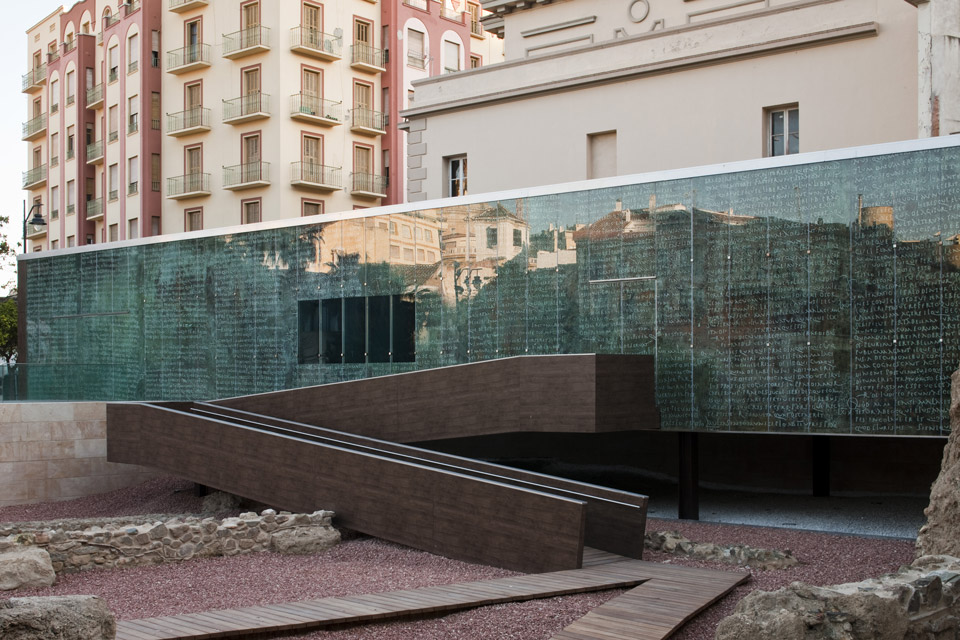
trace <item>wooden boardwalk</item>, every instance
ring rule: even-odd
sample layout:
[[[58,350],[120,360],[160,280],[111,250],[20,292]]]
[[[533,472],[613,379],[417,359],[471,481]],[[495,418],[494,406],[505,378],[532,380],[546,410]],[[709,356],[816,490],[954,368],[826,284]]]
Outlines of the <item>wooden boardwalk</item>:
[[[648,578],[644,583],[592,611],[554,636],[551,640],[662,640],[669,637],[685,623],[749,578],[747,573],[706,570],[644,562],[644,576]],[[618,567],[620,562],[601,566]]]
[[[583,569],[563,571],[375,594],[348,596],[145,619],[119,621],[116,640],[191,640],[205,638],[228,638],[276,633],[446,613],[475,607],[619,588],[639,587],[599,608],[562,632],[556,639],[629,638],[644,639],[665,638],[684,622],[747,578],[748,574],[702,570],[626,559],[608,553],[585,548]]]

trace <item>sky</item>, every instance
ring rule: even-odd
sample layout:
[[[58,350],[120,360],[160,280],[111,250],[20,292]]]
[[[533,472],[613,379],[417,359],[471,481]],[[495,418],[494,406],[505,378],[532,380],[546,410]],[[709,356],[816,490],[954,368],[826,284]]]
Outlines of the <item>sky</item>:
[[[21,189],[23,171],[27,170],[28,146],[21,140],[22,124],[27,120],[28,106],[26,95],[21,92],[21,78],[29,69],[26,30],[61,6],[72,6],[72,1],[50,0],[33,0],[21,3],[13,0],[4,0],[4,20],[0,27],[0,60],[5,61],[0,67],[0,125],[0,149],[6,149],[0,155],[0,214],[10,217],[10,223],[0,230],[14,244],[22,243],[23,203],[28,194]],[[15,270],[4,264],[0,269],[0,294],[5,292],[8,284],[15,282]]]

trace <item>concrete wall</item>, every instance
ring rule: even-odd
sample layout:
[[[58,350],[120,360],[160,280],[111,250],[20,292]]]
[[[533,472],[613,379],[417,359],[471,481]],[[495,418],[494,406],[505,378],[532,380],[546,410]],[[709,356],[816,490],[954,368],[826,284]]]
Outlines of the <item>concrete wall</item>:
[[[106,403],[0,403],[0,507],[16,504],[63,500],[97,494],[137,484],[156,475],[153,471],[141,466],[110,463],[106,461]]]

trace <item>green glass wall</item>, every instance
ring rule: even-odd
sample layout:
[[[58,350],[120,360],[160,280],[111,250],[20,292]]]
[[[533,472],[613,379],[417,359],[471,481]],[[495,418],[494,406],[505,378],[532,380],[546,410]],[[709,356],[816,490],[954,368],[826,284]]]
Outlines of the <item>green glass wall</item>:
[[[43,256],[21,261],[26,277],[28,363],[18,367],[17,389],[31,399],[169,400],[212,399],[518,355],[590,352],[656,354],[658,396],[664,429],[934,435],[948,432],[949,376],[960,359],[960,149],[950,147],[468,204],[456,199],[443,207],[333,221]],[[318,310],[307,320],[300,322],[301,309]]]

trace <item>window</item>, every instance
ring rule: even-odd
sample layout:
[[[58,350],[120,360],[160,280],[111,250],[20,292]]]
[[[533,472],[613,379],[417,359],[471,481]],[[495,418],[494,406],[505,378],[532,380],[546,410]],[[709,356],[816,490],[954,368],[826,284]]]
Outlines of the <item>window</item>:
[[[242,224],[253,224],[261,222],[261,204],[260,200],[254,200],[250,201],[242,202]]]
[[[322,138],[315,136],[303,136],[302,141],[302,158],[304,178],[310,182],[323,183],[322,169],[321,169],[323,153],[322,148]]]
[[[135,239],[139,238],[139,220],[135,218],[128,221],[127,239]]]
[[[67,127],[66,142],[66,157],[68,161],[75,157],[75,125],[71,125]]]
[[[113,164],[109,166],[108,173],[109,201],[114,201],[118,199],[118,191],[119,179],[118,164]]]
[[[312,69],[304,68],[302,74],[302,92],[305,98],[303,105],[312,108],[311,115],[321,115],[321,107],[317,102],[317,98],[321,98],[323,94],[322,87],[321,75],[320,71]]]
[[[767,110],[768,115],[767,124],[768,137],[766,152],[768,156],[774,156],[789,155],[799,153],[799,107],[795,106]]]
[[[60,198],[59,187],[57,186],[51,187],[50,204],[50,219],[58,219],[59,217]]]
[[[304,364],[415,362],[416,306],[412,295],[389,295],[300,301],[298,305],[298,363]]]
[[[447,192],[444,196],[451,197],[461,196],[467,194],[467,159],[465,155],[445,158],[446,182]]]
[[[59,247],[59,241],[55,239],[51,241],[51,250],[57,250]]]
[[[496,249],[498,244],[498,229],[495,227],[488,227],[486,230],[486,249]]]
[[[470,68],[473,69],[478,68],[482,66],[482,60],[480,56],[476,55],[470,55]]]
[[[109,227],[109,241],[115,242],[119,239],[118,232],[118,224],[110,224]]]
[[[385,149],[386,150],[382,150],[382,160],[383,174],[386,184],[389,184],[390,174],[390,151]]]
[[[158,192],[161,190],[161,155],[155,153],[151,155],[151,191]]]
[[[109,135],[108,142],[115,142],[118,138],[118,105],[111,105],[108,110],[108,127]]]
[[[119,66],[118,47],[115,45],[108,50],[108,83],[112,83],[118,81],[118,70]]]
[[[185,149],[185,173],[189,175],[193,175],[202,173],[202,146],[196,146]]]
[[[73,70],[67,72],[66,77],[66,92],[67,90],[66,104],[70,105],[74,104],[76,97],[76,74]]]
[[[304,32],[303,37],[304,42],[316,47],[322,43],[319,34],[322,29],[322,6],[312,4],[304,3],[303,6],[302,16]]]
[[[136,133],[138,130],[139,100],[138,96],[131,96],[128,100],[128,134]]]
[[[425,39],[423,32],[413,29],[407,29],[407,45],[408,49],[407,64],[417,68],[424,69],[426,53],[424,45]]]
[[[185,231],[197,231],[202,229],[202,209],[185,210]]]
[[[587,179],[617,176],[617,131],[609,131],[590,134],[587,137]]]
[[[128,39],[128,50],[127,54],[128,66],[128,73],[133,73],[137,71],[139,67],[139,34],[133,34]]]
[[[412,231],[410,225],[401,225],[401,237],[405,239],[412,239]]]
[[[241,30],[252,29],[260,26],[260,9],[259,2],[254,1],[242,6],[241,23]]]
[[[33,168],[41,167],[42,163],[42,151],[41,147],[36,147],[33,151]]]
[[[202,108],[202,86],[201,82],[185,85],[185,106],[186,110],[191,111]]]
[[[139,159],[137,155],[133,157],[129,158],[127,175],[128,181],[128,195],[133,195],[139,193]]]
[[[354,24],[354,43],[371,46],[373,45],[372,38],[372,25],[368,22],[359,19],[355,19]]]
[[[151,33],[151,66],[155,68],[159,68],[160,52],[160,32],[154,29]]]
[[[324,209],[324,203],[321,201],[303,201],[302,206],[302,216],[308,216],[319,215],[323,213]]]
[[[70,248],[75,246],[75,235],[71,235],[67,237],[67,247]]]
[[[51,167],[57,166],[59,162],[59,133],[51,133],[49,153]],[[34,166],[38,166],[35,163]]]
[[[70,179],[67,183],[66,194],[67,201],[66,210],[67,215],[74,214],[76,209],[76,194],[75,181]]]
[[[59,110],[59,80],[53,79],[50,83],[50,109],[51,113],[57,113]],[[34,104],[39,104],[39,99],[38,101]]]
[[[151,130],[160,130],[161,116],[161,94],[158,92],[151,92]]]
[[[444,72],[449,73],[456,72],[461,70],[460,61],[460,46],[458,43],[444,40]]]
[[[160,220],[161,220],[159,216],[151,216],[151,227],[150,236],[156,236],[161,235],[161,227]]]
[[[513,247],[522,247],[523,243],[523,236],[522,231],[518,229],[513,229]]]
[[[85,138],[84,145],[88,146],[94,142],[95,134],[95,127],[94,123],[85,123]]]

